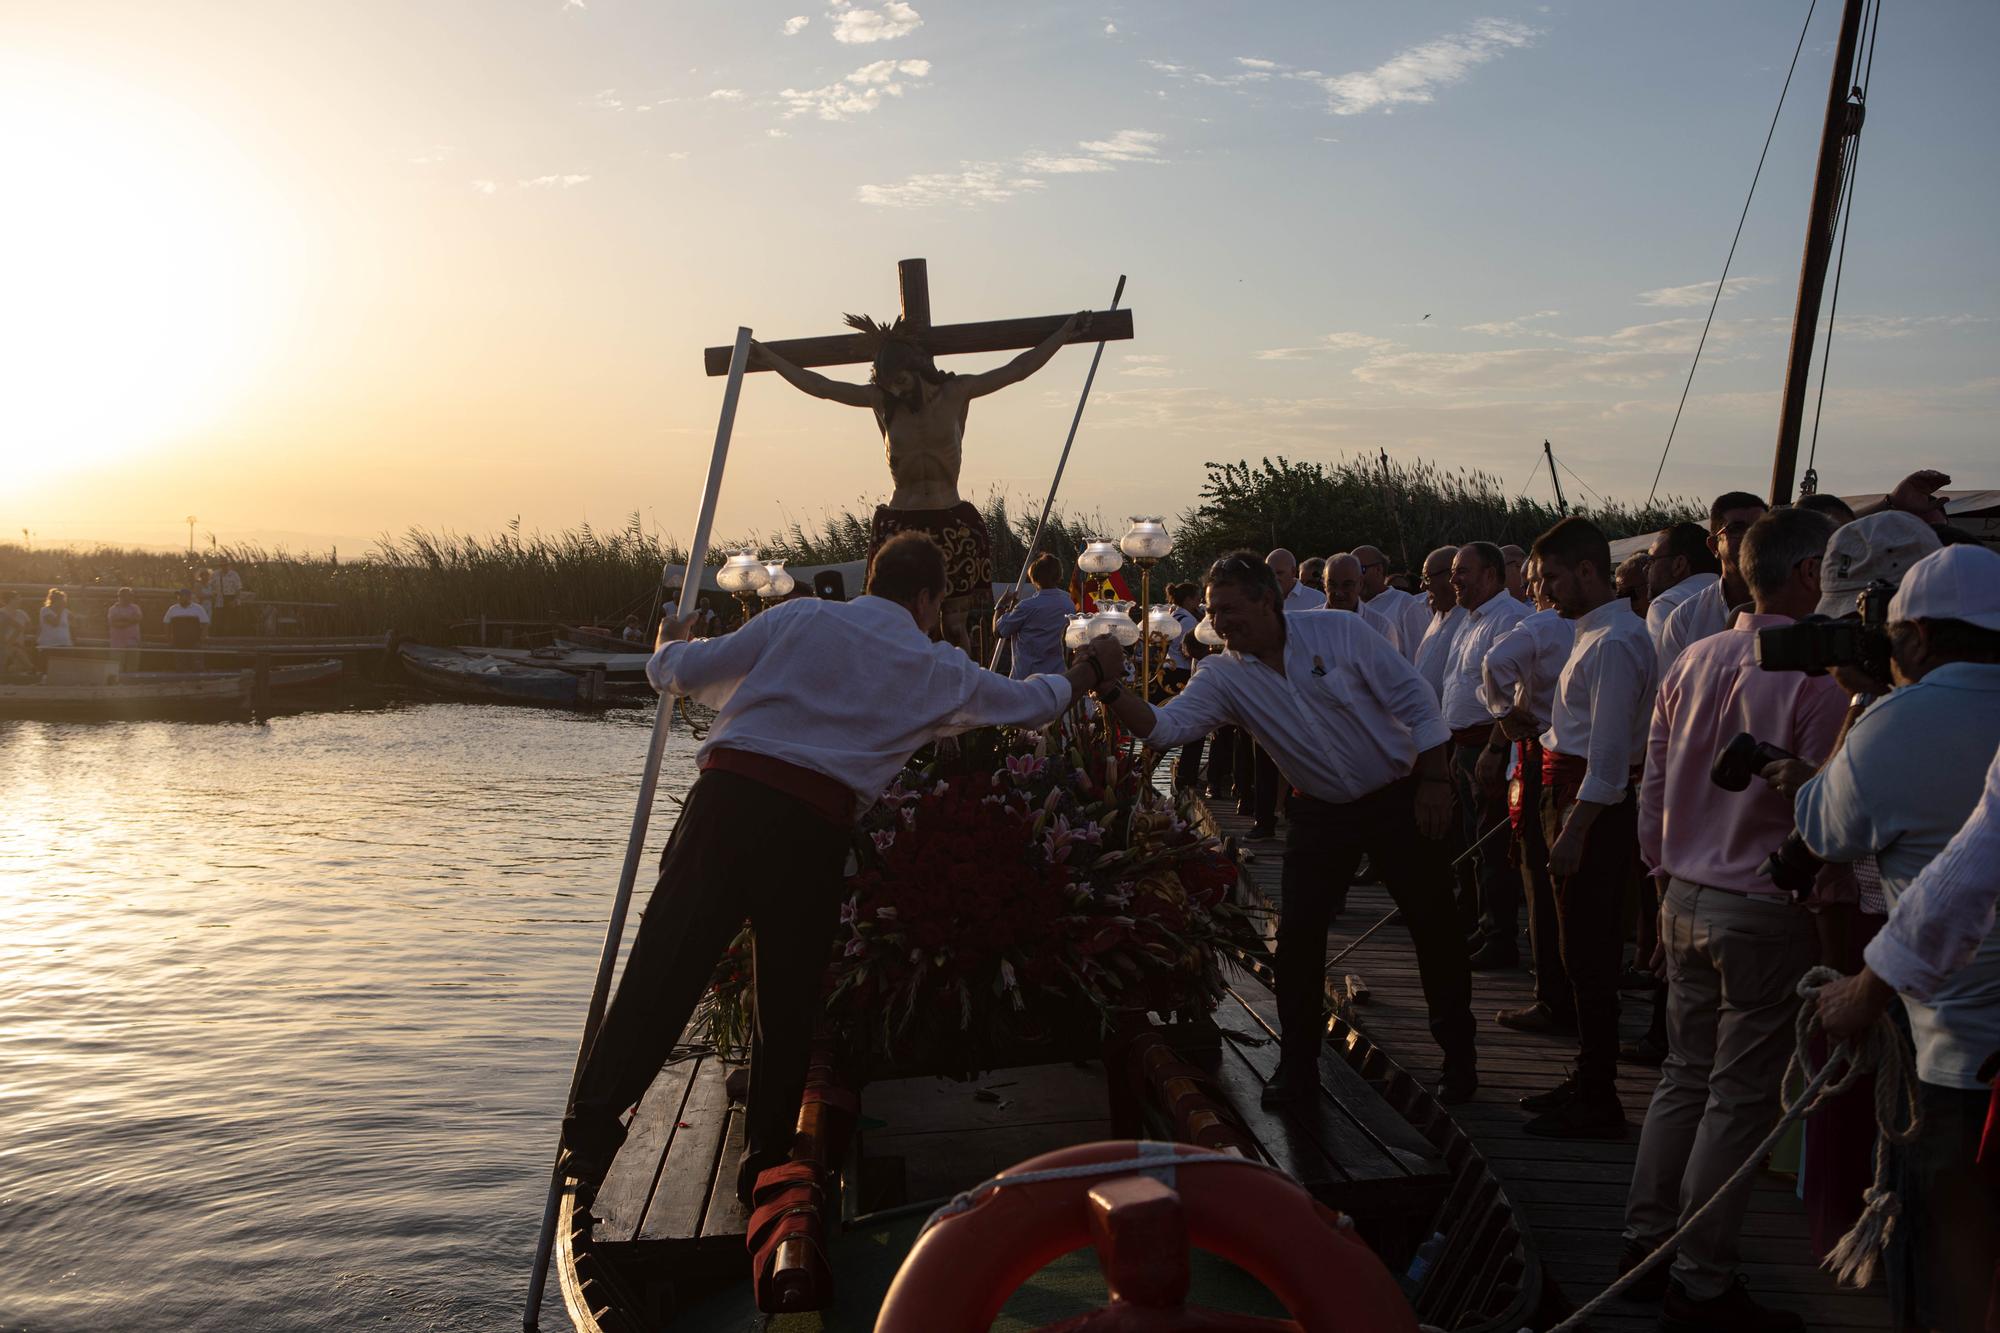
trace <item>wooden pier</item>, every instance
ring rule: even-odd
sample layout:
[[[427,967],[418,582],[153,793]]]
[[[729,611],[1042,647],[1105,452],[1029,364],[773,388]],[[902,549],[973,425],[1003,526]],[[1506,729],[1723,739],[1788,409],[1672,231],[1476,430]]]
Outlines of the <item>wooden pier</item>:
[[[1638,1143],[1638,1128],[1658,1077],[1653,1069],[1623,1063],[1618,1090],[1635,1128],[1625,1142],[1564,1141],[1528,1136],[1518,1098],[1556,1086],[1576,1052],[1571,1038],[1513,1032],[1494,1022],[1496,1012],[1532,1002],[1532,979],[1525,968],[1473,974],[1473,1007],[1478,1026],[1480,1087],[1474,1102],[1449,1108],[1511,1196],[1545,1267],[1571,1303],[1580,1305],[1614,1281],[1621,1244],[1624,1209]],[[1741,1238],[1742,1271],[1755,1298],[1797,1311],[1815,1331],[1880,1330],[1890,1327],[1888,1304],[1880,1289],[1859,1292],[1840,1287],[1816,1264],[1808,1242],[1807,1220],[1791,1179],[1765,1173],[1756,1179]],[[1365,980],[1371,997],[1351,1009],[1352,1022],[1402,1066],[1429,1084],[1439,1076],[1440,1054],[1431,1038],[1409,935],[1391,923],[1333,968],[1335,983],[1349,973]],[[1380,884],[1353,887],[1346,910],[1329,932],[1329,956],[1348,945],[1394,907]],[[1248,844],[1242,864],[1247,887],[1271,904],[1281,906],[1282,840]],[[1590,1320],[1598,1333],[1640,1333],[1657,1327],[1658,1307],[1621,1301]],[[1644,1033],[1650,1000],[1627,994],[1620,1023],[1628,1039]],[[1218,832],[1243,842],[1251,824],[1219,801],[1213,815]]]

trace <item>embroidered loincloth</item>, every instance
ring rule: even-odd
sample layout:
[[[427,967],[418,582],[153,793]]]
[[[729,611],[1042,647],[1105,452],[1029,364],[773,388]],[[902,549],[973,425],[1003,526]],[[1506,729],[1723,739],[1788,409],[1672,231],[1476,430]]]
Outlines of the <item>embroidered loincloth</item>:
[[[969,650],[980,663],[990,660],[993,607],[991,542],[988,528],[978,509],[968,501],[940,510],[911,510],[877,506],[874,516],[869,558],[891,537],[906,531],[922,532],[932,537],[944,551],[948,589],[942,612],[946,619],[962,617],[971,640]]]

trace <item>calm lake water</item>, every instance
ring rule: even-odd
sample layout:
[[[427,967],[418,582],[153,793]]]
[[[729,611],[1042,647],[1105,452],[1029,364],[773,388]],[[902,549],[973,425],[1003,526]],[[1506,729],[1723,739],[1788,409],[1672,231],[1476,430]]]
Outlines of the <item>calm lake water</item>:
[[[517,1327],[561,1105],[631,816],[652,711],[598,714],[419,703],[279,718],[263,725],[165,722],[107,725],[0,723],[0,1330],[488,1330]],[[692,741],[675,735],[662,792],[681,791],[691,774]],[[675,813],[663,794],[649,835],[649,870]],[[568,1327],[553,1285],[543,1327]]]

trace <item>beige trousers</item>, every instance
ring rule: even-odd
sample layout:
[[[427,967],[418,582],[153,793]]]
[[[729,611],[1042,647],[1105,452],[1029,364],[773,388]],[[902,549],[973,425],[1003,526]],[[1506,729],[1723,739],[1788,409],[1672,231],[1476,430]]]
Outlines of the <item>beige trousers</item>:
[[[1660,923],[1667,958],[1669,1055],[1646,1115],[1627,1208],[1626,1238],[1657,1246],[1712,1196],[1771,1128],[1780,1113],[1781,1081],[1792,1049],[1797,980],[1817,957],[1811,915],[1780,896],[1750,898],[1673,878],[1663,902]],[[1723,1294],[1734,1280],[1738,1234],[1749,1194],[1741,1189],[1682,1239],[1672,1272],[1691,1298],[1704,1301]]]

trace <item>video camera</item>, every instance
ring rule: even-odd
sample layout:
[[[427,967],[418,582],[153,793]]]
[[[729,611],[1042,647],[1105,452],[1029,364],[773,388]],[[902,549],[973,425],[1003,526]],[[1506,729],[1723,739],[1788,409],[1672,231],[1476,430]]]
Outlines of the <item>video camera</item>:
[[[1859,621],[1810,614],[1794,624],[1758,630],[1755,648],[1757,665],[1766,671],[1797,671],[1819,676],[1834,666],[1852,666],[1876,680],[1889,680],[1890,646],[1886,627],[1888,607],[1896,589],[1893,584],[1878,579],[1862,590],[1857,598]]]
[[[1711,768],[1711,780],[1725,791],[1738,792],[1744,791],[1763,768],[1774,762],[1797,757],[1781,748],[1758,740],[1749,733],[1738,733],[1716,756]],[[1823,862],[1809,850],[1795,829],[1759,866],[1759,871],[1797,902],[1802,903],[1810,897]]]

